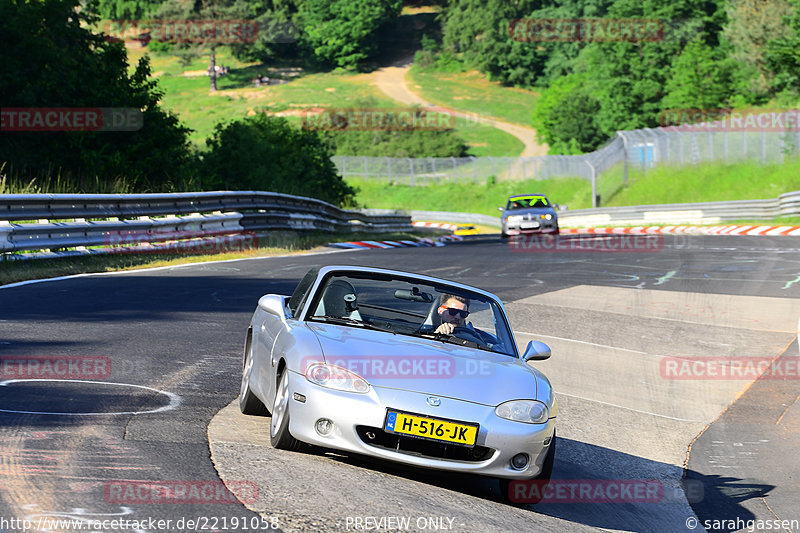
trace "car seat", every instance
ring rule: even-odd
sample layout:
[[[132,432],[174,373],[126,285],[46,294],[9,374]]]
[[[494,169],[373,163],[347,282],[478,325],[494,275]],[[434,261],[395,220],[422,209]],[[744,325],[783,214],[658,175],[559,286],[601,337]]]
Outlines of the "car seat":
[[[361,321],[362,319],[357,308],[357,298],[355,289],[351,283],[343,280],[333,280],[327,287],[318,307],[316,315],[324,315],[350,318]],[[348,311],[348,302],[344,299],[349,296],[353,298]]]
[[[435,330],[442,323],[441,318],[438,312],[438,309],[441,304],[440,303],[439,298],[435,298],[433,303],[432,303],[426,318],[422,324],[420,329],[429,330]]]

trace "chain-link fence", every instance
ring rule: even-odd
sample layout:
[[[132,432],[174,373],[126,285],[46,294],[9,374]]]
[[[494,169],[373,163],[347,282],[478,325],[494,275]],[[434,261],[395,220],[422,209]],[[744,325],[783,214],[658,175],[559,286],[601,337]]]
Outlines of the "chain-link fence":
[[[465,182],[484,183],[492,176],[499,180],[541,180],[556,177],[579,177],[592,182],[593,206],[597,206],[601,197],[608,197],[628,181],[629,170],[647,171],[659,164],[691,165],[706,161],[734,161],[753,160],[763,163],[782,162],[787,155],[800,153],[799,111],[784,111],[777,113],[765,112],[755,115],[756,119],[750,120],[708,122],[702,125],[687,125],[625,131],[620,131],[602,147],[591,153],[570,156],[552,155],[533,157],[402,158],[347,156],[335,156],[333,160],[342,176],[383,180],[413,186],[447,182]],[[757,119],[768,115],[769,121]]]

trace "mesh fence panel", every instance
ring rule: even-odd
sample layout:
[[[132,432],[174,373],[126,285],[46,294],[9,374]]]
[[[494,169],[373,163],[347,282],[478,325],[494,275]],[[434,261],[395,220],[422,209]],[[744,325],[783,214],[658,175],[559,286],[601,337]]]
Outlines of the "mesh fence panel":
[[[658,165],[666,164],[678,166],[695,165],[710,161],[738,162],[747,160],[765,163],[782,163],[787,156],[800,154],[800,128],[787,126],[796,124],[797,118],[779,131],[767,128],[728,128],[721,122],[711,122],[704,126],[675,126],[624,131],[619,132],[596,151],[579,155],[553,155],[530,157],[394,158],[382,157],[334,156],[333,161],[342,176],[381,180],[414,186],[448,182],[462,182],[485,183],[489,177],[504,180],[544,179],[566,177],[577,177],[593,182],[596,195],[608,197],[626,183],[629,170],[646,171]],[[797,115],[798,111],[784,111],[785,115]]]

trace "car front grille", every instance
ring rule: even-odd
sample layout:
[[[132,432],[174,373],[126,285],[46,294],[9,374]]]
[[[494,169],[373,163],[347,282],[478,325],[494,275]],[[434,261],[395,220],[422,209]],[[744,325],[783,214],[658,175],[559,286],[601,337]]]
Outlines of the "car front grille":
[[[429,458],[468,462],[479,462],[489,459],[495,450],[482,446],[466,447],[407,436],[387,432],[381,428],[366,426],[357,426],[356,430],[360,438],[365,444],[401,453]]]

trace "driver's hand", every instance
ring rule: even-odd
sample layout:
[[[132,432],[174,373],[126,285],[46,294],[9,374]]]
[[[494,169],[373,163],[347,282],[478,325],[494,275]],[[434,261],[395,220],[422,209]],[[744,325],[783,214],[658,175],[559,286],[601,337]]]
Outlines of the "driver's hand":
[[[435,333],[446,334],[450,335],[452,334],[455,327],[455,325],[451,323],[447,322],[443,322],[435,331]]]

